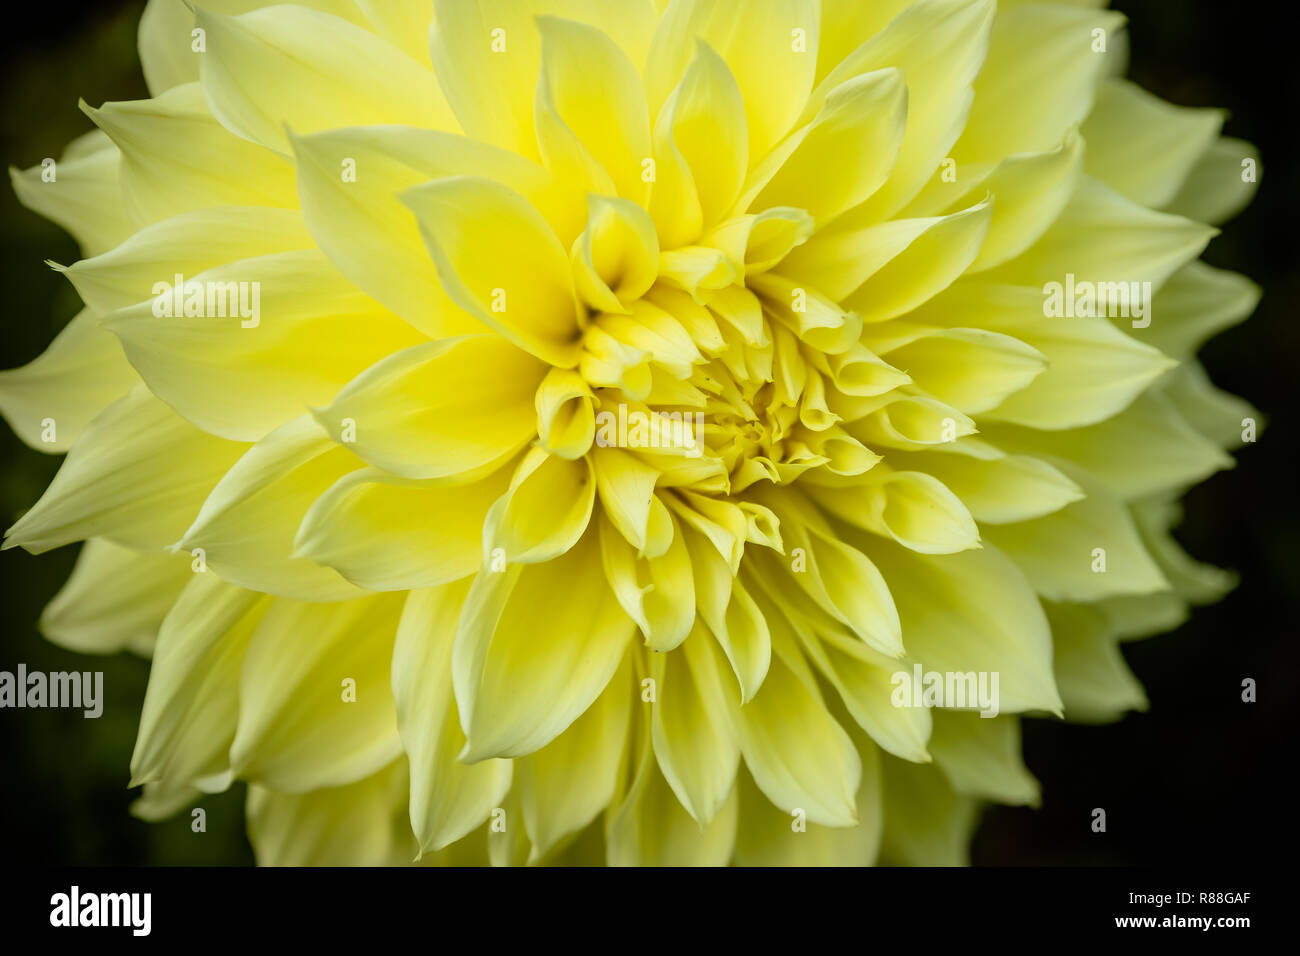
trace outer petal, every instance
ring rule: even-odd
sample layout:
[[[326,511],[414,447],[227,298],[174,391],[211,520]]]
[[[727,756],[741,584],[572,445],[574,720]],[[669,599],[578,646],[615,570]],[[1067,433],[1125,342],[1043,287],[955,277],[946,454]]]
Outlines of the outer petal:
[[[23,171],[10,167],[10,179],[16,195],[23,205],[64,228],[76,239],[84,254],[95,255],[111,248],[130,234],[132,226],[127,210],[119,175],[121,157],[118,149],[98,130],[73,141],[55,167],[56,181],[46,182],[43,178],[44,166],[35,166]]]
[[[706,629],[697,626],[679,651],[651,658],[656,684],[656,699],[652,708],[652,737],[655,757],[664,776],[682,804],[703,829],[724,806],[733,787],[741,753],[733,726],[734,690],[727,676],[726,664]]]
[[[1029,521],[985,528],[985,537],[1013,558],[1039,593],[1051,600],[1090,601],[1117,595],[1147,594],[1169,588],[1169,583],[1149,554],[1124,506],[1089,475],[1058,460],[1051,461],[1084,489],[1088,496],[1053,514]],[[1104,551],[1104,561],[1099,557],[1097,549]]]
[[[537,21],[542,40],[541,83],[546,84],[549,100],[558,116],[604,169],[622,197],[643,202],[649,190],[642,178],[642,159],[650,155],[650,123],[642,83],[633,64],[604,33],[592,27],[551,16],[541,16]],[[593,84],[592,75],[602,78]]]
[[[109,252],[77,262],[67,268],[55,266],[66,276],[89,307],[102,315],[152,299],[156,281],[173,281],[177,273],[189,278],[227,263],[286,251],[311,249],[314,243],[297,210],[258,206],[215,206],[175,215],[144,227]]]
[[[200,317],[172,309],[173,297],[166,289],[155,299],[111,314],[104,322],[121,340],[128,357],[153,392],[207,432],[240,441],[255,441],[312,406],[326,404],[345,383],[382,357],[422,340],[420,335],[347,282],[317,250],[273,254],[227,264],[186,279],[182,297],[187,303],[193,293],[206,297]]]
[[[724,866],[732,859],[738,824],[738,802],[735,792],[708,826],[703,829],[685,810],[660,772],[652,751],[649,722],[643,719],[634,722],[629,744],[630,783],[620,793],[606,819],[607,863],[612,866]]]
[[[186,552],[202,549],[205,563],[222,578],[249,589],[307,601],[339,601],[363,595],[334,570],[297,556],[294,551],[295,534],[309,507],[338,478],[361,464],[345,448],[335,445],[312,418],[305,415],[280,427],[248,450],[219,481],[177,547]]]
[[[538,862],[564,838],[585,827],[614,799],[632,704],[630,655],[591,707],[559,736],[537,752],[517,759],[518,779],[523,818],[532,846],[529,860]]]
[[[183,0],[149,0],[139,25],[138,48],[146,81],[152,94],[156,96],[170,87],[199,79],[199,54],[193,50],[194,39],[192,35],[195,19],[194,9]],[[358,22],[361,18],[353,0],[298,0],[298,5],[320,10]],[[204,0],[203,8],[227,15],[241,14],[265,5],[265,0]]]
[[[963,866],[969,864],[969,843],[979,817],[978,801],[957,794],[940,771],[933,766],[907,763],[888,756],[882,756],[884,832],[880,854],[882,864],[916,866]]]
[[[1050,281],[1064,282],[1067,274],[1074,274],[1076,281],[1113,282],[1150,282],[1157,291],[1177,268],[1197,257],[1218,230],[1180,217],[1149,211],[1096,180],[1084,176],[1059,217],[1033,246],[1016,258],[984,274],[992,281],[1017,283],[1039,287]]]
[[[249,787],[247,810],[249,834],[259,866],[392,866],[409,862],[414,851],[403,809],[407,772],[404,761],[398,760],[376,773],[354,783],[300,794],[279,792],[257,785]]]
[[[875,35],[858,34],[861,45],[846,56],[819,84],[810,97],[805,118],[837,84],[869,71],[895,67],[906,77],[908,104],[907,126],[892,177],[859,211],[864,223],[885,220],[909,201],[938,167],[962,131],[972,103],[971,85],[985,60],[994,11],[992,0],[921,0],[898,12],[894,0],[883,3],[856,4],[855,17],[878,18],[893,10],[899,14]],[[831,37],[829,22],[822,34],[826,43],[843,42],[843,37]],[[824,11],[824,18],[838,16]]]
[[[455,131],[458,127],[432,72],[377,36],[338,17],[297,6],[287,5],[259,9],[235,18],[200,10],[195,13],[198,26],[207,31],[208,49],[199,62],[202,87],[214,114],[223,126],[242,137],[282,153],[290,153],[285,125],[300,133],[361,124],[392,123]]]
[[[150,655],[162,621],[192,575],[189,557],[160,553],[144,553],[124,548],[104,539],[92,539],[85,544],[69,579],[42,612],[39,630],[54,644],[84,653],[109,654],[124,650]]]
[[[1121,30],[1125,20],[1120,13],[1080,9],[1064,5],[1036,4],[1008,10],[995,19],[986,63],[975,84],[975,97],[966,129],[953,152],[959,162],[996,159],[1013,153],[1043,151],[1060,142],[1067,130],[1081,123],[1091,110],[1096,91],[1108,68],[1108,57],[1093,51],[1093,29],[1102,29],[1109,40]]]
[[[239,689],[239,724],[229,752],[234,775],[281,791],[302,792],[351,783],[378,771],[401,753],[390,679],[390,660],[402,602],[396,594],[335,604],[307,604],[279,599],[272,604],[250,640]]]
[[[943,771],[956,791],[969,796],[1007,804],[1037,806],[1040,802],[1040,787],[1021,760],[1021,740],[1019,719],[1012,717],[985,717],[979,714],[940,710],[935,715],[935,725],[930,744],[936,765]]]
[[[1130,710],[1145,711],[1148,703],[1144,689],[1125,663],[1118,641],[1104,613],[1092,606],[1077,604],[1056,604],[1048,602],[1045,606],[1052,628],[1055,647],[1055,669],[1067,719],[1080,722],[1099,723],[1117,720]]]
[[[1224,110],[1180,108],[1167,103],[1126,80],[1112,79],[1102,87],[1095,105],[1081,131],[1088,144],[1086,167],[1088,174],[1106,182],[1128,198],[1151,208],[1162,208],[1172,201],[1201,156],[1214,144],[1225,118]]]
[[[858,824],[856,795],[861,778],[861,758],[848,735],[829,712],[817,688],[815,679],[790,635],[773,630],[774,655],[761,691],[740,709],[737,724],[740,747],[748,767],[760,789],[777,807],[787,812],[804,808],[810,822],[833,827],[850,827]]]
[[[803,823],[804,829],[794,830],[795,818],[775,807],[755,784],[748,772],[742,772],[736,786],[740,796],[741,825],[737,834],[735,863],[739,866],[866,866],[875,863],[883,828],[880,757],[875,747],[866,742],[860,749],[863,771],[856,798],[856,805],[859,823],[852,828],[828,827],[815,823]]]
[[[489,760],[469,767],[456,760],[465,743],[452,691],[451,658],[458,614],[468,588],[469,579],[439,588],[411,591],[406,600],[393,652],[392,681],[399,728],[411,768],[411,823],[422,850],[441,849],[476,829],[501,802],[511,784],[512,772],[510,761]]]
[[[83,538],[106,537],[124,546],[154,551],[177,541],[218,479],[244,450],[245,446],[203,433],[178,416],[140,385],[108,408],[91,423],[39,501],[7,533],[5,547],[22,546],[36,554]],[[158,468],[160,459],[169,463],[167,468]]]
[[[59,453],[68,451],[94,418],[115,401],[124,396],[139,379],[112,335],[98,325],[97,318],[88,308],[75,316],[40,356],[20,368],[0,372],[0,411],[23,442],[42,452]]]
[[[97,110],[82,106],[92,120],[108,134],[121,150],[121,188],[132,219],[141,224],[151,223],[179,213],[216,206],[239,205],[293,206],[294,202],[293,170],[283,157],[232,134],[213,117],[197,82],[175,87],[151,100],[107,103]],[[240,169],[239,177],[229,175],[230,169]]]
[[[901,72],[892,68],[867,73],[845,81],[827,94],[824,105],[806,129],[793,135],[799,141],[746,210],[761,211],[778,205],[805,209],[821,226],[869,197],[885,182],[897,158],[907,118],[907,89]],[[755,171],[755,177],[766,175],[766,164]]]
[[[950,555],[926,556],[883,541],[871,551],[889,581],[893,582],[910,658],[921,663],[926,670],[960,673],[999,672],[1000,710],[1005,713],[1032,710],[1059,712],[1061,705],[1053,680],[1051,666],[1051,638],[1047,620],[1025,576],[1007,556],[992,546]]]
[[[195,574],[163,622],[158,638],[131,765],[132,782],[202,783],[208,789],[223,790],[230,780],[227,752],[235,734],[238,713],[240,675],[248,643],[270,602],[264,596],[229,585],[210,573]]]
[[[1168,212],[1201,222],[1220,224],[1238,214],[1253,198],[1262,172],[1258,150],[1250,143],[1232,137],[1221,137],[1209,149],[1191,170],[1178,193],[1168,204]]]

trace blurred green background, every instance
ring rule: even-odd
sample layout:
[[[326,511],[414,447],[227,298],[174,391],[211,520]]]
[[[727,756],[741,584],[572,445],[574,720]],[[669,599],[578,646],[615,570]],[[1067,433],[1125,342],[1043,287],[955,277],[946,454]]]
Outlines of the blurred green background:
[[[1294,237],[1300,206],[1293,166],[1299,148],[1293,108],[1300,95],[1293,55],[1281,49],[1282,28],[1256,3],[1249,18],[1217,0],[1118,0],[1111,5],[1130,15],[1134,80],[1174,103],[1229,108],[1228,133],[1257,143],[1263,155],[1263,179],[1257,201],[1210,244],[1207,261],[1245,273],[1265,287],[1265,297],[1254,319],[1211,342],[1202,355],[1217,384],[1252,401],[1270,420],[1260,442],[1240,453],[1238,469],[1220,474],[1189,494],[1181,538],[1195,556],[1242,572],[1243,585],[1223,603],[1200,611],[1179,632],[1125,647],[1129,663],[1148,689],[1152,710],[1107,727],[1079,727],[1044,721],[1025,721],[1026,762],[1043,783],[1042,809],[992,808],[974,844],[974,862],[985,864],[1243,865],[1288,855],[1278,840],[1293,841],[1291,773],[1300,655],[1288,611],[1300,587],[1300,526],[1296,525],[1295,394],[1300,335],[1291,304],[1300,299]],[[90,658],[63,651],[39,638],[34,623],[71,568],[76,553],[69,547],[36,558],[18,550],[0,552],[0,593],[3,599],[0,669],[104,670],[106,702],[98,721],[64,710],[0,710],[0,860],[55,865],[150,864],[248,864],[253,860],[242,825],[243,787],[206,800],[208,832],[192,834],[188,814],[155,825],[130,818],[127,769],[148,670],[147,662],[132,657]],[[60,154],[67,141],[92,127],[76,106],[79,95],[94,103],[146,96],[135,52],[135,28],[143,2],[63,3],[35,27],[5,32],[0,60],[0,156],[21,169]],[[0,368],[20,366],[38,354],[79,306],[69,284],[42,264],[45,258],[67,263],[79,257],[74,244],[60,229],[21,208],[7,187],[0,190],[0,269],[10,293],[0,349]],[[0,519],[7,525],[38,498],[61,460],[29,450],[0,425]],[[1107,808],[1109,831],[1095,835],[1088,827],[1092,807]],[[1259,703],[1239,702],[1242,677],[1259,681]]]

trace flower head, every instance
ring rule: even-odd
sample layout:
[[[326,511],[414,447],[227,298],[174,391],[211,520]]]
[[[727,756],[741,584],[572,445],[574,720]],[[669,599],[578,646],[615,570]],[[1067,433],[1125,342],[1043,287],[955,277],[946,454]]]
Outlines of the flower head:
[[[1220,135],[1220,112],[1168,106],[1123,79],[1123,18],[1085,5],[976,0],[435,1],[346,0],[268,6],[244,0],[151,0],[139,44],[152,98],[83,108],[97,126],[52,166],[14,174],[20,199],[73,231],[88,257],[63,267],[86,307],[35,363],[0,376],[0,408],[24,440],[68,457],[44,496],[9,532],[6,544],[38,552],[85,539],[75,572],[42,621],[51,640],[96,653],[129,648],[154,657],[132,768],[142,816],[158,817],[246,779],[250,831],[261,862],[844,863],[961,861],[980,802],[1035,803],[1039,788],[1019,759],[1020,714],[1105,721],[1146,703],[1117,642],[1170,628],[1231,581],[1187,558],[1169,536],[1182,490],[1224,466],[1249,407],[1212,389],[1193,355],[1204,338],[1254,309],[1254,286],[1196,261],[1215,228],[1250,198],[1254,151]]]

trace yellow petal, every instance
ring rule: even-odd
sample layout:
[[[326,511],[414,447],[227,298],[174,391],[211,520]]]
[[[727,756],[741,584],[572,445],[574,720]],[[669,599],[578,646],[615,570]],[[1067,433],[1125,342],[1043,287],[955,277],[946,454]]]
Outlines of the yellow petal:
[[[970,841],[979,819],[979,803],[974,799],[957,794],[940,771],[932,765],[912,764],[883,754],[882,762],[884,831],[880,851],[880,864],[897,866],[968,866]]]
[[[793,556],[799,550],[807,568],[791,572],[794,582],[824,611],[848,627],[866,643],[887,656],[898,657],[903,653],[900,623],[890,586],[871,560],[860,550],[843,542],[815,509],[790,497],[782,496],[781,503],[773,502],[774,508],[780,516],[787,553]]]
[[[688,814],[662,775],[652,751],[649,721],[643,718],[634,721],[628,745],[632,780],[606,816],[607,863],[612,866],[725,866],[731,859],[735,843],[738,821],[738,802],[734,792],[722,809],[704,829]]]
[[[543,375],[542,365],[496,336],[480,335],[431,342],[398,352],[372,366],[341,390],[332,403],[315,414],[336,441],[346,442],[359,457],[396,475],[411,478],[439,478],[495,468],[522,447],[534,433],[533,392]]]
[[[1084,489],[1086,497],[1051,515],[1015,524],[992,526],[984,529],[985,538],[1012,557],[1039,593],[1050,600],[1091,601],[1120,594],[1146,594],[1167,589],[1170,585],[1144,546],[1124,505],[1092,477],[1058,459],[1048,459]]]
[[[1112,79],[1101,87],[1095,106],[1080,131],[1087,141],[1086,167],[1088,174],[1109,184],[1130,199],[1150,208],[1162,208],[1173,199],[1199,159],[1214,144],[1225,118],[1224,110],[1194,109],[1170,105],[1128,80]]]
[[[644,209],[627,200],[592,195],[589,199],[589,213],[586,229],[575,243],[571,254],[578,293],[588,304],[603,311],[624,312],[654,283],[658,273],[659,245],[653,223]]]
[[[695,599],[699,614],[723,650],[737,679],[741,701],[749,701],[759,692],[769,668],[771,652],[770,636],[767,623],[754,599],[740,582],[736,580],[726,562],[701,535],[683,530],[688,548],[694,580]]]
[[[530,861],[538,861],[563,838],[587,826],[613,799],[627,735],[632,698],[632,670],[626,661],[591,707],[559,736],[537,752],[518,758],[516,766],[523,819],[531,844]]]
[[[309,415],[286,423],[249,449],[219,481],[177,547],[187,554],[201,548],[204,563],[224,580],[254,590],[307,601],[337,601],[361,596],[361,591],[341,578],[336,571],[294,555],[294,539],[304,515],[321,494],[343,475],[361,465],[345,448],[335,445]]]
[[[806,129],[794,134],[800,140],[749,205],[746,211],[759,211],[776,206],[788,206],[807,210],[819,227],[867,199],[885,182],[897,158],[903,135],[908,111],[907,88],[900,70],[886,69],[863,74],[846,81],[829,92],[820,111]],[[758,167],[755,177],[766,175],[765,166]]]
[[[321,494],[303,518],[295,539],[295,555],[334,569],[348,581],[367,590],[400,590],[433,587],[470,575],[482,562],[482,530],[491,506],[506,489],[510,472],[503,468],[480,480],[460,484],[399,478],[374,468],[364,468],[347,474]]]
[[[590,458],[572,460],[551,455],[539,447],[533,447],[526,453],[516,469],[509,488],[493,506],[488,515],[483,529],[483,547],[486,565],[497,559],[513,562],[532,563],[548,561],[572,548],[588,528],[595,502],[597,484]]]
[[[657,167],[650,208],[657,221],[665,224],[665,248],[672,248],[691,243],[730,212],[743,186],[749,162],[748,132],[741,92],[725,62],[704,41],[698,41],[694,60],[657,115],[654,132]]]
[[[920,0],[899,11],[893,0],[885,3],[860,4],[853,17],[878,18],[879,33],[857,33],[859,45],[821,80],[809,99],[804,116],[820,106],[827,92],[847,80],[870,71],[892,68],[901,71],[907,81],[908,123],[891,177],[863,207],[864,222],[876,222],[892,217],[932,176],[964,128],[972,104],[972,82],[985,63],[994,11],[993,0]],[[830,38],[828,25],[822,30],[825,41],[844,43],[844,37]],[[837,13],[823,9],[823,18],[837,17]],[[892,12],[899,13],[885,24],[880,22]]]
[[[998,406],[1008,397],[1029,386],[1048,367],[1048,359],[1034,347],[1008,335],[977,328],[924,329],[897,322],[882,326],[869,326],[862,343],[894,366],[906,370],[913,382],[929,394],[968,415],[976,415]]]
[[[995,18],[986,63],[975,83],[975,95],[966,128],[953,153],[959,163],[1002,157],[1017,152],[1036,152],[1053,148],[1070,128],[1079,125],[1088,114],[1108,68],[1109,55],[1094,51],[1095,30],[1103,30],[1108,43],[1114,43],[1124,24],[1123,14],[1041,3],[1012,9]]]
[[[0,411],[23,442],[40,451],[53,454],[68,451],[94,418],[129,391],[139,380],[114,337],[100,326],[94,312],[85,308],[75,316],[40,356],[20,368],[0,372]]]
[[[390,674],[391,655],[402,602],[401,595],[385,595],[336,604],[306,604],[278,598],[265,613],[250,641],[239,687],[239,724],[229,753],[234,775],[274,789],[297,793],[356,782],[390,764],[401,752]]]
[[[1017,257],[981,275],[990,281],[1015,283],[1042,288],[1046,282],[1065,282],[1068,273],[1078,282],[1149,282],[1156,291],[1177,268],[1197,257],[1217,229],[1176,216],[1155,212],[1136,204],[1102,183],[1085,175],[1059,217],[1034,245]]]
[[[828,230],[814,234],[807,243],[792,252],[777,270],[798,284],[802,282],[860,311],[864,321],[877,322],[905,313],[938,294],[966,270],[977,257],[991,222],[992,204],[986,200],[952,215],[895,221],[859,227],[852,212]]]
[[[1045,603],[1045,609],[1051,622],[1054,644],[1054,665],[1067,719],[1078,722],[1100,723],[1118,720],[1130,710],[1145,711],[1149,705],[1146,694],[1126,663],[1119,649],[1119,643],[1104,613],[1091,605]]]
[[[960,499],[939,480],[924,472],[891,470],[883,466],[872,470],[856,488],[821,488],[808,492],[813,499],[837,516],[865,530],[890,537],[903,546],[919,552],[933,554],[952,553],[978,547],[979,533],[973,519]]]
[[[1060,215],[1075,190],[1084,167],[1084,139],[1072,130],[1056,148],[1038,153],[1012,154],[991,167],[986,164],[955,170],[956,182],[949,184],[941,177],[935,177],[926,191],[909,208],[909,212],[927,211],[953,213],[991,194],[994,200],[989,230],[969,271],[974,273],[997,266],[1030,248]]]
[[[650,155],[650,121],[643,88],[635,66],[609,37],[594,27],[553,16],[539,16],[536,23],[541,36],[541,78],[557,115],[605,170],[621,197],[643,203],[649,190],[642,178],[642,160]],[[592,82],[592,76],[600,76],[600,82]]]
[[[249,835],[259,866],[391,866],[409,863],[415,850],[402,806],[407,783],[406,763],[399,759],[377,773],[347,785],[319,789],[304,793],[285,793],[254,785],[249,787],[246,811]]]
[[[189,556],[133,551],[103,539],[91,539],[83,546],[70,577],[41,613],[39,626],[42,634],[54,644],[84,653],[112,654],[126,649],[145,656],[151,653],[162,621],[192,575]]]
[[[1177,195],[1169,203],[1165,211],[1200,222],[1220,224],[1236,215],[1252,200],[1263,172],[1258,151],[1254,145],[1233,137],[1220,137],[1199,160],[1189,173]]]
[[[477,829],[503,800],[512,780],[511,762],[492,759],[469,767],[456,760],[465,742],[452,692],[451,659],[458,614],[468,588],[469,578],[443,587],[411,591],[404,606],[393,652],[392,681],[399,730],[411,769],[410,820],[422,850],[440,850]]]
[[[210,573],[194,574],[163,622],[156,645],[131,765],[133,783],[162,780],[186,782],[219,776],[222,784],[229,783],[228,747],[233,740],[238,716],[240,675],[248,643],[271,600],[259,594],[229,585]]]
[[[804,621],[792,620],[792,624],[811,660],[837,691],[847,711],[876,744],[888,752],[912,762],[930,761],[927,745],[931,730],[931,709],[923,707],[895,707],[891,699],[896,685],[891,678],[904,665],[871,649],[853,635],[833,626],[834,622],[809,619]],[[868,748],[859,748],[860,755],[867,756]],[[868,761],[864,758],[864,773],[868,768]]]
[[[859,750],[862,766],[861,781],[854,801],[860,823],[852,827],[828,827],[806,821],[801,814],[785,813],[773,805],[757,786],[748,772],[742,771],[737,786],[743,823],[737,834],[735,860],[736,866],[817,866],[861,867],[875,864],[883,828],[880,759],[875,747],[868,743]]]
[[[1038,600],[1016,561],[986,543],[983,548],[949,555],[923,555],[878,538],[870,553],[893,586],[911,662],[918,662],[928,671],[960,673],[999,673],[999,710],[1006,714],[1038,709],[1059,713],[1061,705],[1052,677],[1050,631]]]
[[[640,555],[602,511],[600,518],[602,558],[606,579],[622,607],[641,629],[647,645],[656,651],[671,651],[685,639],[695,621],[695,588],[690,557],[683,535],[674,523],[674,532],[668,551],[651,559]]]
[[[193,7],[184,0],[149,0],[140,21],[138,45],[142,66],[150,92],[156,96],[170,87],[198,80],[200,53],[193,50],[194,38],[192,34],[195,18]],[[324,11],[363,24],[365,20],[358,11],[358,5],[370,15],[371,0],[361,0],[357,5],[351,0],[302,0],[298,5]],[[263,0],[205,0],[203,8],[227,15],[242,14],[263,5]],[[421,0],[399,0],[403,5],[421,7]],[[399,5],[393,0],[385,0],[388,7]],[[423,42],[424,36],[422,31],[419,40]]]
[[[468,136],[534,159],[537,155],[533,127],[533,106],[540,61],[540,40],[533,15],[542,12],[540,5],[528,2],[464,2],[460,0],[434,0],[434,24],[429,37],[433,65],[446,99]]]
[[[113,247],[132,233],[132,223],[126,205],[119,172],[121,161],[119,149],[101,132],[97,130],[73,141],[54,167],[56,180],[45,181],[43,164],[21,171],[10,166],[10,179],[16,196],[23,205],[60,226],[73,236],[86,256],[96,255]]]
[[[1168,399],[1151,391],[1138,397],[1126,410],[1098,424],[1063,432],[994,426],[986,431],[987,437],[1010,449],[1055,456],[1074,463],[1102,482],[1112,494],[1125,500],[1139,499],[1159,492],[1183,488],[1202,481],[1217,470],[1233,467],[1232,458],[1213,442],[1196,432]]]
[[[146,226],[109,252],[59,268],[88,306],[103,315],[154,298],[154,284],[163,278],[172,282],[176,274],[191,277],[230,262],[287,251],[312,249],[313,240],[297,210],[251,206],[220,206],[182,213]]]
[[[141,385],[109,407],[89,425],[39,501],[8,530],[4,547],[22,546],[34,554],[89,537],[104,537],[122,545],[143,550],[158,550],[177,541],[198,512],[201,502],[247,446],[205,434],[186,422]],[[167,468],[158,468],[160,459],[170,462]]]
[[[991,445],[966,439],[937,447],[933,451],[891,452],[890,459],[900,467],[911,468],[932,475],[957,495],[975,519],[981,523],[1001,524],[1025,520],[1049,514],[1082,497],[1084,493],[1074,482],[1044,461],[1027,455],[1008,455]]]
[[[586,454],[595,438],[595,398],[581,375],[573,370],[551,369],[538,387],[535,396],[538,438],[542,446],[554,454],[567,458],[576,458]]]
[[[545,170],[525,159],[465,137],[439,131],[396,126],[367,126],[325,131],[309,136],[289,136],[298,168],[298,191],[305,219],[319,247],[344,274],[377,301],[434,338],[483,330],[481,324],[452,301],[439,285],[436,269],[421,238],[419,225],[399,195],[406,190],[433,179],[466,174],[482,175],[509,186],[531,200],[559,229],[568,218]]]
[[[1172,276],[1152,300],[1152,314],[1160,317],[1141,333],[1144,339],[1168,355],[1180,358],[1190,357],[1211,337],[1248,317],[1256,309],[1262,290],[1243,275],[1214,268],[1197,260],[1188,263]]]
[[[634,455],[615,448],[602,448],[593,453],[594,470],[604,512],[623,535],[640,553],[655,557],[663,553],[671,533],[671,519],[664,505],[657,498],[654,491],[659,471]]]
[[[212,115],[198,83],[187,83],[148,100],[107,103],[97,110],[82,105],[88,116],[109,135],[121,150],[121,187],[127,208],[135,222],[145,224],[197,209],[230,205],[291,207],[296,204],[292,167],[283,157],[255,143],[245,141],[221,125]],[[242,171],[239,177],[228,175],[232,167]]]
[[[805,211],[789,207],[773,207],[755,215],[744,215],[723,221],[701,239],[702,244],[715,247],[723,251],[739,272],[742,267],[745,274],[763,273],[773,268],[795,248],[805,242],[813,232],[814,222]]]
[[[1038,806],[1041,800],[1039,783],[1025,767],[1021,757],[1021,740],[1019,720],[1014,717],[985,717],[979,714],[937,709],[930,745],[936,764],[945,774],[956,791],[965,795],[1012,805]]]
[[[539,749],[556,737],[587,709],[611,679],[631,637],[633,626],[603,582],[598,544],[593,528],[573,549],[553,560],[537,565],[510,564],[504,571],[482,570],[476,578],[461,616],[453,660],[456,697],[468,742],[461,759],[470,762],[496,756],[519,756]],[[545,604],[554,611],[539,619],[536,608]],[[569,593],[572,599],[556,604],[555,594]]]
[[[255,441],[311,406],[325,405],[346,382],[386,355],[424,339],[419,333],[377,305],[343,278],[319,251],[302,249],[233,262],[181,280],[160,279],[156,298],[109,315],[104,322],[119,338],[128,357],[152,391],[192,422],[211,433],[239,441]]]
[[[754,166],[789,129],[804,106],[816,69],[819,28],[819,6],[810,0],[754,0],[743,5],[705,0],[683,0],[670,4],[661,19],[647,58],[646,85],[652,113],[657,113],[695,57],[694,38],[704,39],[726,62],[743,97],[748,131],[750,166]],[[796,29],[804,42],[797,44]]]
[[[862,762],[850,738],[825,707],[813,675],[790,636],[773,631],[773,657],[762,691],[740,708],[737,723],[739,742],[746,764],[757,785],[773,804],[788,813],[798,808],[805,809],[808,821],[826,826],[847,828],[858,824],[856,796],[862,773]]]
[[[1066,429],[1091,424],[1116,415],[1163,373],[1167,372],[1177,363],[1135,338],[1141,331],[1122,332],[1104,318],[1088,316],[1044,317],[1044,295],[1041,289],[962,281],[915,313],[917,322],[954,323],[1009,335],[1040,351],[1046,358],[1049,366],[1026,387],[1006,398],[998,407],[983,413],[981,417],[1044,429]]]
[[[285,5],[259,9],[234,18],[199,9],[195,13],[197,26],[207,32],[207,50],[200,59],[200,77],[205,97],[222,125],[243,138],[288,155],[287,125],[299,134],[343,126],[388,123],[455,131],[459,128],[433,73],[373,33],[335,16],[297,6]]]
[[[654,656],[651,660],[657,695],[652,707],[652,736],[654,752],[661,771],[684,807],[703,829],[723,808],[732,790],[740,753],[733,722],[735,702],[724,663],[707,630],[697,626],[678,652]]]
[[[580,336],[571,267],[566,252],[549,225],[526,199],[503,185],[473,176],[454,176],[408,190],[401,197],[415,213],[444,290],[456,304],[518,346],[552,364],[569,369],[577,363]]]

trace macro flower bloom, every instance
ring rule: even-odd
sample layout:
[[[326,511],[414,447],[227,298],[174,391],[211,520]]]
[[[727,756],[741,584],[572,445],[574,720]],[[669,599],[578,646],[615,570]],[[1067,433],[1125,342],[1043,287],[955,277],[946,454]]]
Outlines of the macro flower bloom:
[[[1212,387],[1194,355],[1204,339],[1254,310],[1255,286],[1196,260],[1216,229],[1251,198],[1258,159],[1249,144],[1221,137],[1222,112],[1164,104],[1125,79],[1124,18],[1098,4],[979,0],[331,0],[270,6],[250,0],[150,0],[139,33],[150,99],[82,107],[97,127],[55,160],[13,175],[19,198],[75,235],[87,258],[58,268],[86,305],[39,359],[0,376],[0,409],[25,442],[68,458],[5,542],[37,552],[85,540],[76,568],[41,620],[51,641],[87,652],[153,656],[131,770],[141,816],[158,819],[247,780],[249,836],[261,863],[959,864],[983,803],[1035,804],[1039,787],[1020,759],[1021,715],[1105,722],[1146,704],[1118,644],[1169,629],[1232,586],[1230,574],[1193,562],[1171,538],[1183,490],[1233,462],[1226,451],[1253,437],[1255,411]]]

